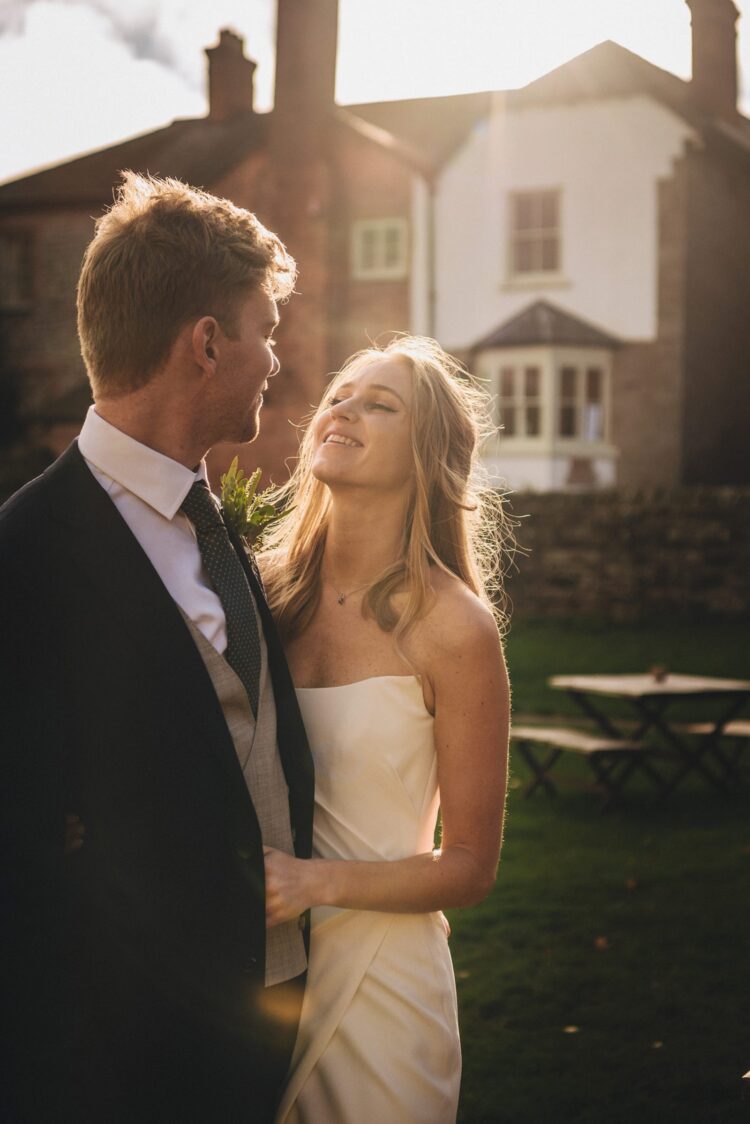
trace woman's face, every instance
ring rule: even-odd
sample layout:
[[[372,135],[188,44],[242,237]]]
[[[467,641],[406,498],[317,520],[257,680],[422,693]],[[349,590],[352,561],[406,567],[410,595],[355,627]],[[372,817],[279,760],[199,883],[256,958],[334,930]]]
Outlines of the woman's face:
[[[373,358],[355,373],[349,374],[330,391],[314,423],[316,448],[312,468],[314,476],[329,486],[365,487],[393,491],[411,487],[413,468],[410,435],[412,397],[412,381],[408,363],[398,358]]]

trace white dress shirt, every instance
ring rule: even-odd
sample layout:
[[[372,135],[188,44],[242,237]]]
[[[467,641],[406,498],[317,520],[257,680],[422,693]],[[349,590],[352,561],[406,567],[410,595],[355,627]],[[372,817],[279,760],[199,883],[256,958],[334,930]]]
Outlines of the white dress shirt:
[[[219,598],[212,588],[202,562],[194,527],[180,507],[191,486],[198,478],[207,481],[205,462],[195,471],[140,443],[101,418],[91,405],[79,437],[79,449],[93,475],[105,490],[151,562],[172,598],[218,652],[223,653],[227,645],[225,616]]]

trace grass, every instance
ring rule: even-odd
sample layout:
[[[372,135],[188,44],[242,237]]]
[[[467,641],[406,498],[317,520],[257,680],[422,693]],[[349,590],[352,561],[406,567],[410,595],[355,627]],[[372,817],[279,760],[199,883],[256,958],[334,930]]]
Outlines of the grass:
[[[526,802],[519,794],[525,776],[520,761],[513,761],[505,844],[496,888],[480,907],[451,914],[464,1055],[460,1124],[632,1124],[732,1124],[750,1119],[749,1106],[739,1101],[740,1075],[750,1068],[750,802],[745,791],[726,798],[692,782],[679,788],[666,804],[656,805],[650,789],[632,784],[622,805],[602,816],[596,796],[586,789],[586,764],[576,759],[562,763],[560,795],[552,799],[540,792]],[[544,685],[548,674],[579,671],[634,671],[661,663],[676,671],[750,678],[750,647],[743,623],[704,622],[694,625],[634,627],[519,622],[508,643],[516,709],[528,713],[573,713],[567,699]]]

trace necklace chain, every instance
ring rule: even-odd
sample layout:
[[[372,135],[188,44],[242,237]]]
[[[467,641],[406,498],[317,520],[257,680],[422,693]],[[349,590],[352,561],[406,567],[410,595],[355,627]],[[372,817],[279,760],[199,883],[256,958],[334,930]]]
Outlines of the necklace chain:
[[[368,582],[360,586],[345,592],[340,592],[332,581],[330,583],[337,596],[337,604],[343,606],[348,598],[354,594],[368,588],[373,582]]]

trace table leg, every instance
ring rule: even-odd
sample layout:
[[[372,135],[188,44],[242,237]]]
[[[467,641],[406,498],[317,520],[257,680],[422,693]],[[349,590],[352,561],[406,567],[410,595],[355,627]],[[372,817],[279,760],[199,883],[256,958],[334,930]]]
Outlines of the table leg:
[[[723,775],[723,781],[739,784],[742,780],[738,767],[739,755],[735,754],[734,761],[724,753],[719,740],[724,736],[725,728],[743,709],[747,699],[743,697],[733,701],[722,716],[716,722],[712,731],[701,738],[696,753],[698,758],[708,755],[716,761],[720,767]]]
[[[716,776],[701,760],[702,752],[693,751],[683,738],[679,736],[664,718],[662,711],[653,706],[644,698],[632,700],[634,705],[647,723],[649,728],[656,728],[668,744],[677,751],[681,764],[674,775],[667,780],[662,791],[663,798],[669,795],[693,769],[722,793],[726,793],[726,786],[722,778]]]
[[[528,799],[539,786],[544,787],[550,795],[556,795],[557,788],[547,774],[557,761],[562,751],[552,748],[543,761],[538,762],[530,745],[519,740],[517,745],[520,753],[532,773],[532,777],[523,790],[523,796]]]

